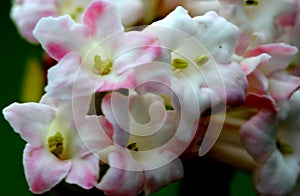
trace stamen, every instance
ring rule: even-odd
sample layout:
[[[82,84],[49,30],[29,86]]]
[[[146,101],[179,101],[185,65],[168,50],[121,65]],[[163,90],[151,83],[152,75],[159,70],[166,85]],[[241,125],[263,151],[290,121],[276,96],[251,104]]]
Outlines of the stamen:
[[[113,65],[111,61],[107,59],[108,60],[103,61],[99,55],[95,55],[94,58],[94,63],[93,68],[98,71],[99,74],[102,75],[106,75],[110,73],[112,66]]]
[[[188,67],[188,61],[185,60],[181,58],[176,58],[172,60],[172,67],[175,69],[184,69]]]
[[[139,150],[138,146],[136,142],[132,142],[134,143],[131,143],[128,145],[127,146],[128,149],[133,151],[137,151],[135,152],[139,151]]]
[[[246,0],[245,3],[245,5],[250,6],[257,6],[259,2],[258,0]]]
[[[289,144],[283,141],[279,138],[277,138],[276,141],[276,145],[278,149],[281,153],[285,155],[288,154],[292,154],[294,152],[293,147]]]
[[[208,62],[209,58],[208,56],[203,54],[204,55],[200,55],[196,57],[195,56],[194,62],[199,66],[201,66]]]
[[[49,151],[53,154],[58,158],[61,158],[59,157],[63,152],[63,142],[64,138],[63,138],[61,133],[57,131],[55,135],[48,138],[48,147]]]

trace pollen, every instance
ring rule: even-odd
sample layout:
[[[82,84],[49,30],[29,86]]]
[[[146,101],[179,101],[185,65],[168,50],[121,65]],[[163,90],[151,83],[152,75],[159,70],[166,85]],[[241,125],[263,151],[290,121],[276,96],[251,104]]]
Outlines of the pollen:
[[[135,152],[139,151],[139,150],[138,146],[136,142],[134,142],[129,144],[128,143],[127,148],[132,151],[137,151]]]
[[[203,54],[204,55],[200,55],[196,57],[195,56],[194,62],[199,66],[201,66],[208,62],[209,58],[208,56]]]
[[[172,59],[172,64],[171,64],[173,69],[183,69],[187,68],[189,63],[185,59],[179,58],[176,58]]]
[[[108,60],[102,60],[100,56],[99,55],[95,55],[94,58],[94,63],[93,67],[97,72],[100,75],[105,75],[109,74],[112,68],[112,64],[113,65],[111,61],[107,59]]]
[[[60,156],[63,152],[63,142],[64,138],[63,138],[61,133],[59,132],[55,132],[57,133],[53,136],[50,136],[48,139],[48,147],[49,151],[53,154],[58,158],[60,158]]]

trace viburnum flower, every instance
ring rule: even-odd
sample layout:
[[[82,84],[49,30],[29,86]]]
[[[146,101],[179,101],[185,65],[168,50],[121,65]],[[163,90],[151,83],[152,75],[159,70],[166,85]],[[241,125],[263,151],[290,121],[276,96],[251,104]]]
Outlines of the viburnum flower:
[[[239,64],[231,60],[234,51],[238,41],[238,28],[213,12],[208,12],[202,16],[199,16],[192,19],[188,15],[186,10],[181,7],[178,7],[164,19],[147,26],[146,31],[151,33],[160,40],[163,45],[170,49],[171,55],[171,63],[175,77],[176,77],[184,83],[189,82],[194,90],[195,95],[199,96],[199,100],[203,102],[199,104],[203,110],[207,109],[207,105],[211,106],[211,99],[221,100],[225,103],[231,105],[238,105],[244,101],[245,97],[245,90],[247,86],[247,82],[244,74]],[[170,22],[172,17],[186,18],[185,22],[174,24]],[[202,98],[206,93],[209,98],[208,104],[204,102]],[[164,31],[171,31],[174,29],[171,34],[161,33]],[[213,37],[210,35],[218,31],[218,34]],[[181,24],[181,28],[176,27],[177,24]],[[227,77],[228,74],[232,77]]]
[[[49,16],[53,16],[56,17],[65,15],[69,15],[76,21],[80,21],[81,16],[86,8],[93,0],[20,0],[15,0],[11,9],[11,17],[16,24],[21,35],[29,41],[35,43],[37,42],[36,38],[34,37],[32,33],[36,25],[41,18]],[[143,6],[141,0],[110,0],[117,8],[122,20],[122,22],[125,26],[129,26],[136,23],[139,19],[140,20],[143,14]],[[131,6],[125,6],[129,4]],[[130,13],[136,13],[133,15]]]
[[[120,88],[129,88],[135,86],[135,78],[133,68],[152,61],[159,57],[161,53],[160,45],[157,39],[141,31],[136,31],[124,32],[124,28],[121,23],[116,7],[111,2],[96,0],[91,3],[82,15],[82,23],[75,23],[70,16],[63,16],[55,18],[49,17],[41,19],[34,30],[34,34],[49,55],[60,63],[50,69],[48,73],[48,84],[45,90],[51,95],[64,99],[68,99],[72,97],[89,95],[97,91],[105,91],[114,90]]]
[[[288,102],[283,102],[284,104],[279,108],[282,109],[278,112],[262,109],[247,122],[242,125],[241,132],[241,140],[250,154],[260,165],[254,170],[255,186],[258,192],[263,195],[289,195],[300,184],[296,182],[300,173],[300,169],[299,165],[300,161],[300,152],[299,139],[300,133],[299,129],[300,123],[299,119],[300,105],[300,92],[296,91]],[[298,195],[299,193],[294,192],[293,195]]]
[[[104,150],[99,151],[100,157],[106,159],[105,161],[110,167],[97,186],[107,194],[112,195],[137,195],[144,190],[147,195],[176,180],[182,178],[183,174],[183,168],[180,160],[177,154],[183,151],[188,143],[182,142],[176,137],[176,132],[179,126],[179,122],[180,114],[173,110],[165,111],[165,103],[162,97],[150,93],[139,95],[133,92],[133,94],[124,95],[118,92],[114,92],[105,96],[102,102],[102,111],[113,127],[113,139],[114,145]],[[116,181],[118,185],[116,189]]]
[[[247,90],[247,97],[246,104],[259,108],[264,107],[264,108],[268,107],[272,109],[276,110],[276,103],[283,100],[285,101],[289,99],[292,93],[300,87],[300,78],[292,75],[288,73],[286,69],[289,65],[296,54],[297,54],[298,50],[297,48],[283,43],[272,43],[258,46],[252,49],[246,51],[240,63],[247,76],[249,84],[249,88]]]
[[[240,40],[236,52],[239,54],[243,52],[249,45],[253,47],[258,46],[256,45],[271,43],[275,41],[277,37],[279,32],[277,31],[276,20],[278,18],[282,15],[292,10],[295,5],[294,0],[278,0],[274,1],[266,0],[220,0],[221,6],[220,11],[220,15],[239,27],[241,32]]]
[[[112,144],[99,124],[104,120],[97,116],[86,116],[89,101],[89,97],[84,97],[71,101],[62,101],[45,95],[40,103],[14,103],[4,109],[3,112],[5,118],[13,128],[15,132],[19,133],[24,140],[28,142],[24,150],[23,161],[25,171],[25,175],[31,191],[34,193],[43,193],[48,191],[64,179],[67,183],[76,184],[85,189],[90,189],[96,185],[99,175],[99,160],[97,155],[93,154],[92,149],[104,148]]]

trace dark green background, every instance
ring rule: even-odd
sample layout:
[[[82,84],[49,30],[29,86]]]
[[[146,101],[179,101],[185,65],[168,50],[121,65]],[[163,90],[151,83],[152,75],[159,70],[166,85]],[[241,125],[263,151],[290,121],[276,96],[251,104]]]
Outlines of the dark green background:
[[[14,102],[21,102],[20,97],[20,91],[25,68],[25,64],[28,57],[40,55],[40,48],[28,43],[19,36],[15,27],[12,23],[9,17],[10,5],[11,7],[10,1],[4,1],[1,3],[0,14],[1,14],[0,23],[1,30],[0,43],[1,51],[0,49],[1,75],[0,80],[1,89],[0,110]],[[24,196],[33,194],[28,191],[28,187],[25,179],[22,162],[22,154],[25,143],[11,128],[1,114],[0,119],[1,130],[0,131],[0,140],[1,150],[0,155],[1,159],[0,163],[0,195],[20,195]],[[255,196],[252,184],[252,178],[250,174],[242,171],[236,170],[233,174],[233,178],[229,187],[230,192],[230,196]],[[178,195],[181,181],[161,190],[159,193],[155,193],[154,196],[165,195]],[[201,193],[201,186],[206,186],[199,181],[199,185],[193,188],[195,192]],[[210,177],[217,179],[221,177],[222,173]],[[196,185],[198,181],[197,179],[203,178],[200,173],[196,178]],[[213,184],[217,190],[219,185]]]

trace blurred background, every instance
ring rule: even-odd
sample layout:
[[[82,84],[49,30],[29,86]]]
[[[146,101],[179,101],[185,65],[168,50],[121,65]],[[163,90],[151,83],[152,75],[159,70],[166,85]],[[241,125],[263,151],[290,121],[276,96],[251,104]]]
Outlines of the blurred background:
[[[5,107],[14,102],[20,102],[37,101],[37,96],[41,93],[42,77],[40,71],[42,66],[38,64],[42,58],[42,52],[39,46],[30,44],[20,37],[16,29],[9,16],[10,9],[11,5],[11,1],[3,1],[0,13],[1,14],[0,23],[1,28],[0,45],[1,74],[0,81],[1,88],[0,107],[1,111]],[[205,157],[201,157],[184,162],[185,170],[185,178],[181,181],[174,183],[154,194],[154,196],[167,195],[173,196],[182,195],[199,195],[242,196],[255,196],[252,183],[252,177],[250,173],[236,169],[232,167],[209,159]],[[27,183],[25,179],[22,161],[22,155],[25,142],[16,134],[5,120],[2,114],[0,116],[0,144],[1,154],[0,169],[0,195],[20,195],[25,196],[33,195],[28,189]]]

